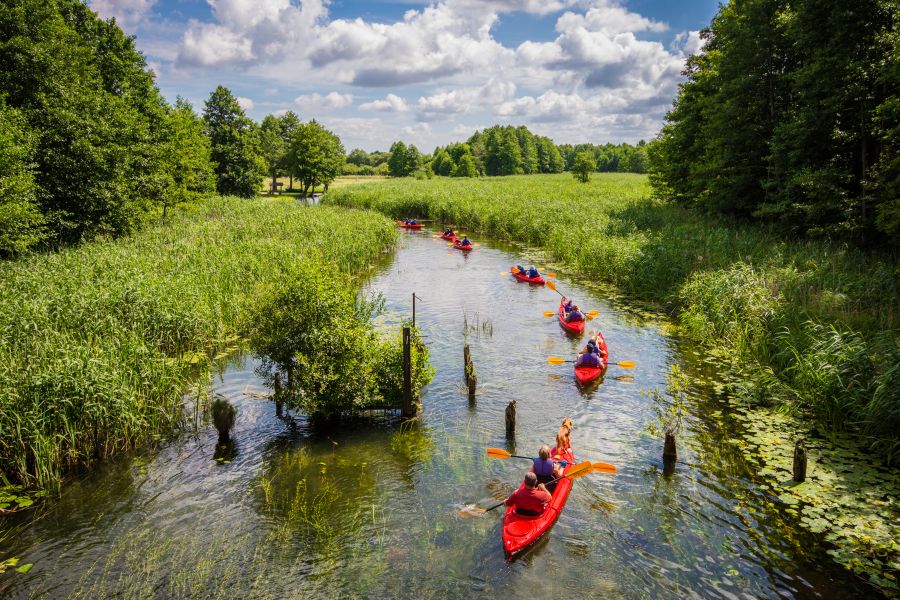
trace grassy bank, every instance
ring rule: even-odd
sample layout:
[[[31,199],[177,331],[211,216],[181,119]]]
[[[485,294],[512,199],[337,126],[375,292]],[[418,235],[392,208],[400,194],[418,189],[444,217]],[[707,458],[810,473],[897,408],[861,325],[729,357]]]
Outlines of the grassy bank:
[[[327,208],[303,208],[288,200],[246,200],[213,198],[175,215],[168,225],[155,227],[125,240],[93,243],[55,254],[42,254],[0,264],[0,460],[4,477],[31,487],[51,487],[72,467],[84,467],[117,451],[145,443],[178,421],[185,387],[205,361],[226,346],[235,344],[246,328],[245,319],[275,283],[295,280],[315,266],[320,275],[363,272],[397,239],[394,224],[374,213]]]
[[[376,209],[395,218],[409,215],[453,223],[469,232],[482,233],[546,248],[552,256],[585,276],[614,285],[631,296],[659,302],[676,317],[685,332],[729,364],[736,375],[736,392],[759,403],[776,404],[813,419],[823,433],[847,429],[860,432],[866,445],[890,463],[900,457],[900,339],[897,328],[898,304],[898,264],[895,257],[869,255],[848,247],[813,241],[789,242],[761,228],[740,225],[652,199],[645,176],[624,174],[595,175],[589,184],[580,184],[566,174],[477,179],[392,180],[330,191],[325,203]]]

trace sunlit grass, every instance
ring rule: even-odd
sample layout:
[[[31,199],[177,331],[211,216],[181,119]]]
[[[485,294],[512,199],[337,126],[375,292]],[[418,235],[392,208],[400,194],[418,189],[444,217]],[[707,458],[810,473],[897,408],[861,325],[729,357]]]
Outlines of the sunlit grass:
[[[214,198],[177,215],[168,225],[156,227],[126,240],[93,243],[55,254],[43,254],[0,264],[0,464],[5,477],[35,487],[54,486],[69,467],[89,465],[118,451],[148,442],[179,420],[186,383],[222,348],[239,343],[241,323],[259,286],[291,275],[301,260],[321,262],[338,271],[356,273],[367,269],[397,238],[393,223],[373,213],[327,208],[304,208],[291,201]]]

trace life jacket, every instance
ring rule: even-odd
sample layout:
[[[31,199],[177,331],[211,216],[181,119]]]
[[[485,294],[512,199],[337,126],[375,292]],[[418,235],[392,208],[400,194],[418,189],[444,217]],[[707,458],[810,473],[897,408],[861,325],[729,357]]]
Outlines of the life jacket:
[[[582,313],[578,311],[572,310],[566,317],[567,322],[575,322],[584,321],[584,317]]]

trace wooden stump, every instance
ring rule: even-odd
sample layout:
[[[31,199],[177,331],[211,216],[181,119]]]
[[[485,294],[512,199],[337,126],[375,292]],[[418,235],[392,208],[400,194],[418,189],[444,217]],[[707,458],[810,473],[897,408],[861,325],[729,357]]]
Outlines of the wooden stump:
[[[276,412],[277,417],[282,417],[283,412],[282,391],[281,374],[277,371],[274,376],[274,389],[273,394],[275,402]]]
[[[677,459],[676,440],[673,432],[666,432],[663,451],[663,464],[664,468],[663,472],[666,477],[671,476],[674,472]]]
[[[514,437],[515,433],[516,413],[516,401],[512,400],[508,405],[505,412],[506,435],[509,437]]]
[[[477,372],[471,357],[471,353],[469,345],[465,343],[464,348],[465,376],[470,400],[474,398],[477,387]]]
[[[402,331],[403,347],[403,395],[402,418],[409,419],[416,417],[416,408],[413,402],[412,392],[411,353],[411,331],[409,327],[403,327]]]
[[[805,481],[807,469],[807,451],[805,446],[805,442],[802,438],[797,440],[794,451],[793,472],[793,480],[798,483],[801,483]]]

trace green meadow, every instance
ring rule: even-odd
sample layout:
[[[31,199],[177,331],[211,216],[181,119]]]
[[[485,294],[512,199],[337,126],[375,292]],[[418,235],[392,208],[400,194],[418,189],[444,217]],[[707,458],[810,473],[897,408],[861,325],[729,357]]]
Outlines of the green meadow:
[[[581,275],[616,287],[632,298],[656,302],[676,318],[684,335],[705,345],[709,352],[726,361],[735,382],[733,392],[755,403],[780,407],[813,420],[823,434],[841,431],[858,432],[864,445],[890,464],[900,458],[900,337],[897,330],[898,300],[898,264],[895,257],[864,252],[847,245],[813,240],[790,241],[762,227],[711,216],[653,198],[646,176],[633,174],[595,174],[587,185],[575,181],[570,174],[469,179],[393,180],[334,189],[326,196],[325,204],[374,209],[395,218],[414,216],[454,224],[470,234],[482,234],[544,248],[556,260]]]

